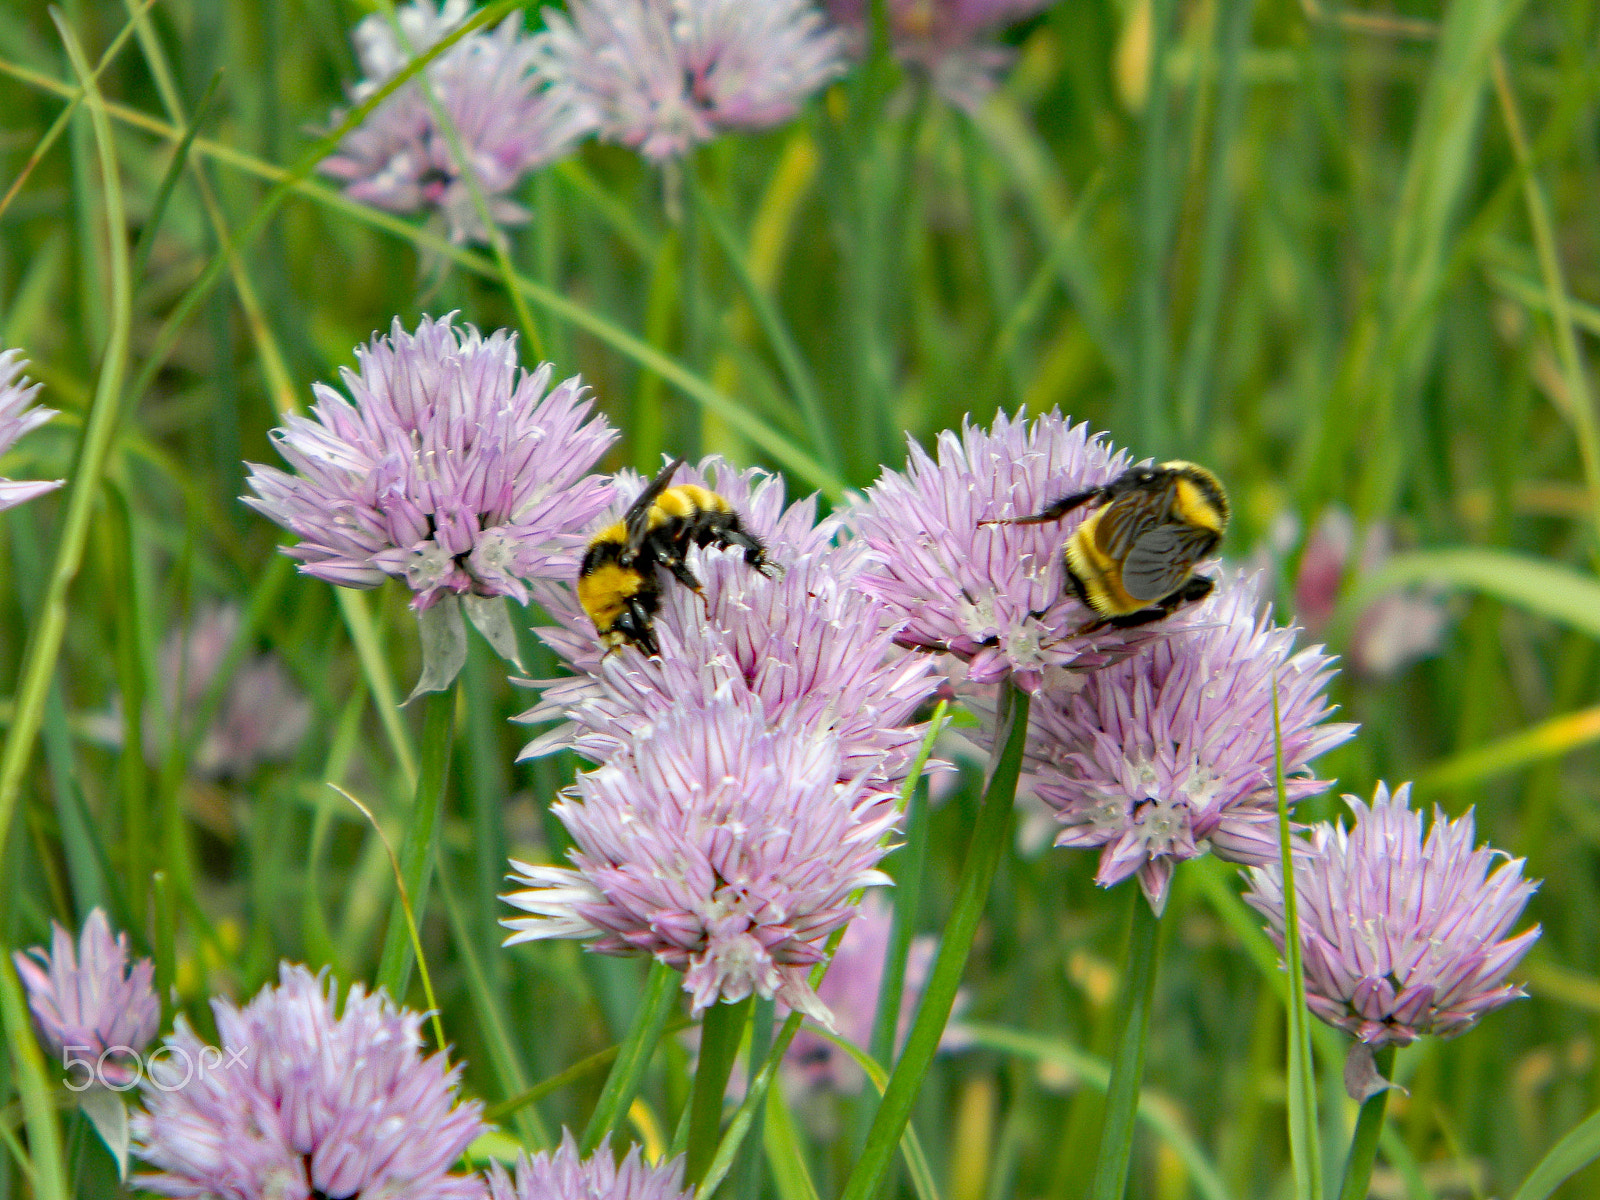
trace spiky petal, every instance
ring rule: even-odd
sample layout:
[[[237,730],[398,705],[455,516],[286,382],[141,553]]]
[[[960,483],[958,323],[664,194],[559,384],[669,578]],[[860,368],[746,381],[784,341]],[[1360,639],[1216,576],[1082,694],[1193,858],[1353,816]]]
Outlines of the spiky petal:
[[[537,43],[521,31],[521,14],[514,14],[493,31],[475,31],[445,50],[422,71],[430,91],[454,129],[491,215],[498,223],[519,223],[529,214],[508,197],[527,173],[568,153],[586,128],[570,103],[569,93],[539,71]],[[318,166],[323,173],[346,182],[346,192],[358,200],[393,212],[439,211],[453,242],[486,241],[486,231],[464,173],[423,90],[412,80],[395,91],[344,137],[337,150]],[[437,9],[432,0],[417,0],[396,10],[399,34],[384,13],[373,13],[358,23],[352,36],[365,78],[350,90],[353,101],[363,101],[408,64],[466,21],[471,12],[468,0],[447,0]]]
[[[413,607],[424,610],[449,593],[528,599],[527,579],[569,575],[576,566],[582,530],[610,501],[604,481],[588,473],[617,434],[602,418],[591,419],[591,405],[577,376],[550,389],[554,369],[547,362],[531,374],[518,368],[514,335],[501,329],[485,339],[470,325],[458,329],[451,313],[436,321],[424,317],[415,334],[406,333],[396,317],[390,333],[357,350],[358,370],[341,372],[351,400],[318,383],[312,417],[292,416],[273,436],[295,474],[251,463],[252,506],[301,539],[285,552],[302,561],[302,572],[344,586],[375,587],[388,575],[406,580],[415,593]]]
[[[369,996],[359,984],[350,987],[341,1013],[335,1014],[336,987],[326,974],[284,963],[277,988],[267,986],[242,1009],[221,998],[212,1001],[221,1048],[203,1043],[180,1015],[142,1086],[143,1108],[130,1119],[135,1154],[158,1172],[135,1178],[140,1187],[160,1195],[230,1200],[308,1200],[312,1197],[382,1196],[387,1200],[484,1200],[483,1178],[449,1174],[469,1142],[486,1130],[479,1101],[457,1103],[460,1066],[449,1067],[444,1051],[422,1058],[422,1014],[397,1008],[382,990]]]
[[[1273,690],[1276,685],[1288,797],[1292,802],[1329,786],[1310,775],[1310,760],[1351,737],[1355,726],[1327,721],[1332,712],[1324,693],[1333,661],[1317,647],[1294,652],[1295,630],[1273,625],[1269,609],[1259,604],[1254,582],[1226,575],[1211,596],[1168,624],[1168,635],[1125,660],[1088,675],[1076,689],[1051,690],[1034,704],[1029,753],[1038,761],[1035,789],[1064,826],[1056,845],[1103,849],[1096,881],[1108,887],[1134,874],[1157,912],[1164,904],[1174,864],[1210,849],[1223,859],[1248,864],[1267,862],[1278,856],[1274,778]]]
[[[39,382],[31,383],[23,373],[27,363],[19,349],[0,351],[0,453],[6,453],[24,435],[48,422],[57,412],[41,406],[30,407],[42,386]],[[14,481],[0,478],[0,512],[62,486],[64,480],[44,481]]]
[[[580,672],[575,678],[546,681],[543,701],[518,719],[532,723],[560,718],[565,722],[528,745],[524,758],[570,747],[597,763],[610,759],[640,728],[668,718],[684,696],[738,692],[775,724],[792,718],[839,735],[843,778],[852,778],[870,764],[880,771],[885,782],[903,779],[924,734],[910,717],[940,683],[929,657],[895,650],[898,615],[854,585],[865,558],[858,547],[833,545],[837,521],[815,522],[815,498],[784,508],[782,481],[758,471],[735,472],[713,457],[676,478],[717,489],[767,545],[775,574],[753,571],[737,549],[691,549],[688,563],[704,586],[704,598],[666,581],[655,627],[663,653],[652,659],[630,647],[603,657],[594,629],[567,589],[546,585],[537,592],[542,606],[562,624],[540,634]],[[631,474],[618,481],[620,511],[643,482]]]
[[[1127,458],[1082,424],[1074,426],[1054,411],[1031,422],[999,414],[988,432],[964,423],[960,434],[947,430],[938,435],[936,462],[913,440],[904,472],[885,470],[849,518],[852,529],[875,556],[857,575],[859,586],[899,612],[901,644],[950,652],[966,661],[968,683],[991,684],[1008,676],[1029,692],[1038,689],[1050,667],[1098,667],[1151,635],[1146,632],[1107,630],[1085,637],[1077,632],[1094,617],[1066,588],[1062,559],[1066,541],[1090,509],[1084,508],[1060,521],[1034,525],[980,524],[985,521],[1034,515],[1059,498],[1107,483],[1128,467]]]
[[[112,936],[105,911],[97,906],[87,917],[76,945],[67,931],[54,922],[50,952],[41,947],[13,953],[13,961],[22,982],[41,1042],[64,1064],[94,1063],[95,1082],[124,1088],[137,1076],[136,1060],[155,1036],[160,1023],[160,1003],[152,985],[153,961],[143,958],[129,965],[129,941],[125,932]],[[75,1087],[84,1082],[73,1067],[68,1069]]]
[[[869,772],[841,783],[839,738],[793,719],[774,724],[741,693],[685,696],[671,718],[639,730],[627,750],[577,779],[575,794],[553,808],[573,838],[572,869],[512,862],[514,881],[527,886],[502,898],[530,916],[502,920],[513,932],[507,943],[550,937],[587,937],[595,950],[611,954],[647,953],[682,971],[697,1014],[719,1000],[736,1002],[755,992],[831,1025],[831,1016],[807,983],[806,970],[824,957],[824,941],[856,911],[847,898],[855,889],[889,882],[876,868],[896,816],[894,793],[868,786]]]
[[[789,120],[808,97],[844,71],[844,41],[808,0],[572,0],[565,11],[545,9],[546,31],[540,37],[546,73],[571,85],[578,113],[606,141],[620,143],[657,162],[681,157],[693,147],[730,130],[761,130]]]
[[[692,1200],[694,1188],[685,1189],[682,1180],[684,1162],[681,1156],[653,1166],[642,1159],[638,1144],[632,1146],[620,1165],[616,1162],[606,1137],[587,1160],[583,1159],[570,1132],[564,1129],[561,1145],[552,1152],[540,1152],[530,1158],[520,1153],[516,1165],[515,1182],[499,1162],[491,1164],[489,1175],[489,1200]]]
[[[1409,808],[1409,783],[1390,791],[1380,782],[1370,807],[1354,796],[1344,797],[1354,816],[1353,828],[1327,821],[1312,827],[1294,857],[1297,911],[1309,1006],[1317,1015],[1375,1049],[1387,1044],[1404,1045],[1427,1033],[1449,1038],[1468,1030],[1485,1013],[1526,994],[1507,977],[1540,934],[1538,925],[1508,937],[1538,882],[1522,878],[1523,863],[1485,845],[1474,848],[1474,820],[1471,811],[1451,822],[1436,808],[1425,840],[1422,814]],[[1267,918],[1269,934],[1282,951],[1286,928],[1281,860],[1250,868],[1247,901]]]

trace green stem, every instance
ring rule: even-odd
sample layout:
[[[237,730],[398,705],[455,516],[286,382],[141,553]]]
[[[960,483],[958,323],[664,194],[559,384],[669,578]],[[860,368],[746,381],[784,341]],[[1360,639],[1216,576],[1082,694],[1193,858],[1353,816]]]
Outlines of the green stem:
[[[1346,1164],[1338,1200],[1366,1200],[1380,1136],[1383,1129],[1389,1089],[1384,1088],[1366,1099],[1361,1105]],[[1387,1045],[1374,1052],[1374,1064],[1378,1073],[1386,1079],[1391,1079],[1395,1055],[1395,1046]]]
[[[699,1053],[690,1100],[685,1185],[694,1188],[702,1181],[718,1147],[724,1096],[751,1005],[751,997],[736,1003],[714,1003],[703,1016]]]
[[[951,913],[940,942],[939,951],[907,1042],[887,1084],[861,1154],[847,1181],[840,1200],[870,1200],[890,1166],[926,1072],[931,1063],[949,1016],[998,863],[1005,849],[1028,724],[1029,697],[1006,682],[999,688],[994,745],[987,782]]]
[[[584,1156],[592,1153],[631,1105],[645,1070],[661,1037],[663,1028],[674,1003],[679,984],[678,972],[660,962],[653,962],[644,993],[627,1038],[622,1044],[601,1092],[599,1100],[579,1143]]]
[[[454,716],[458,687],[443,692],[426,694],[420,768],[409,822],[399,855],[404,892],[396,896],[388,924],[377,979],[398,1002],[403,998],[414,962],[405,908],[409,901],[412,919],[420,929],[425,910],[428,887],[441,824],[454,732]]]
[[[109,302],[110,334],[95,393],[74,467],[58,548],[36,624],[28,643],[15,696],[15,715],[0,758],[0,853],[4,845],[41,723],[68,620],[67,594],[81,566],[89,529],[116,426],[130,339],[132,295],[126,224],[115,146],[105,106],[83,52],[71,30],[61,23],[61,35],[84,92],[98,152],[104,197],[111,282]]]
[[[1136,337],[1134,409],[1142,453],[1167,454],[1171,432],[1166,403],[1167,307],[1166,282],[1171,234],[1171,172],[1168,160],[1168,95],[1166,59],[1173,9],[1173,0],[1151,0],[1150,15],[1151,38],[1139,200],[1140,275],[1136,295]]]
[[[901,1008],[906,966],[915,932],[917,911],[928,853],[929,833],[928,801],[926,786],[913,786],[899,868],[896,874],[893,916],[875,1017],[869,1045],[871,1055],[879,1062],[892,1067]]]
[[[736,1200],[757,1200],[761,1196],[763,1121],[766,1106],[760,1106],[755,1111],[749,1141],[742,1146],[733,1179],[731,1194]],[[772,999],[756,1000],[753,1012],[748,1056],[747,1089],[754,1085],[772,1047],[776,1023],[776,1001]]]
[[[1134,1124],[1148,1041],[1150,1014],[1159,957],[1161,914],[1156,912],[1140,890],[1134,889],[1127,968],[1121,1006],[1125,1020],[1110,1075],[1100,1150],[1089,1195],[1090,1200],[1120,1200],[1126,1189],[1132,1150]]]

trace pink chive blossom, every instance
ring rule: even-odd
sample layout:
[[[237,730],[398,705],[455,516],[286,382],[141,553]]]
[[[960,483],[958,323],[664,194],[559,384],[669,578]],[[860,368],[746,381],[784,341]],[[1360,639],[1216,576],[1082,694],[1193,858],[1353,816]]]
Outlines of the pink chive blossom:
[[[1380,782],[1370,807],[1354,796],[1344,796],[1355,820],[1350,828],[1330,821],[1312,826],[1294,855],[1297,910],[1309,1008],[1325,1021],[1347,1031],[1369,1048],[1408,1044],[1426,1033],[1450,1038],[1471,1028],[1482,1015],[1527,994],[1507,978],[1540,934],[1538,925],[1508,937],[1538,883],[1522,878],[1524,863],[1486,845],[1475,847],[1472,812],[1452,821],[1436,808],[1425,840],[1422,814],[1409,807],[1409,783],[1391,793]],[[1281,859],[1249,868],[1246,900],[1268,920],[1267,931],[1282,951],[1286,927]]]
[[[562,1143],[556,1150],[528,1156],[519,1153],[514,1180],[499,1162],[491,1164],[489,1175],[489,1200],[692,1200],[694,1188],[685,1188],[682,1179],[684,1162],[681,1156],[653,1166],[642,1158],[638,1144],[633,1145],[619,1166],[605,1138],[588,1159],[583,1159],[570,1132],[563,1129]]]
[[[42,387],[41,383],[31,383],[23,373],[27,363],[19,349],[0,351],[0,453],[8,452],[22,436],[43,425],[56,415],[56,410],[31,405]],[[43,481],[16,481],[0,478],[0,512],[11,508],[60,487],[65,480]]]
[[[1151,627],[1079,633],[1096,616],[1077,601],[1066,583],[1062,558],[1067,539],[1091,509],[1087,507],[1057,522],[1032,525],[982,524],[992,520],[1033,515],[1064,496],[1107,483],[1130,466],[1126,454],[1112,449],[1103,438],[1053,412],[1032,421],[999,414],[988,432],[965,422],[960,433],[946,430],[938,436],[935,460],[913,441],[904,471],[886,470],[848,517],[852,531],[874,557],[857,574],[857,586],[893,609],[902,625],[896,638],[904,646],[951,653],[966,662],[966,685],[992,684],[1009,677],[1028,692],[1036,691],[1057,667],[1097,668],[1160,634]]]
[[[1294,581],[1295,614],[1315,636],[1331,620],[1345,576],[1352,570],[1362,579],[1375,575],[1392,555],[1393,529],[1386,523],[1373,524],[1359,537],[1349,513],[1338,506],[1325,509],[1303,547]],[[1390,677],[1410,663],[1438,653],[1450,615],[1444,597],[1435,590],[1394,588],[1372,599],[1356,617],[1351,633],[1348,657],[1351,668],[1361,676],[1379,679]]]
[[[1048,0],[888,0],[889,31],[893,53],[904,65],[920,70],[949,102],[969,111],[976,111],[995,86],[997,77],[1013,61],[1013,52],[993,39],[998,30],[1022,20],[1048,6]],[[865,53],[869,38],[870,0],[826,0],[829,13],[850,35],[851,52],[858,57]]]
[[[776,570],[771,576],[750,568],[739,549],[691,549],[688,564],[704,587],[704,598],[665,578],[661,606],[654,623],[662,654],[652,658],[631,647],[603,656],[593,626],[568,589],[545,584],[537,591],[542,606],[561,623],[539,634],[579,672],[577,677],[543,682],[543,701],[517,719],[533,723],[560,719],[563,723],[529,743],[524,758],[570,747],[597,763],[610,759],[640,728],[668,718],[687,694],[707,698],[729,690],[746,696],[773,724],[791,718],[838,735],[843,779],[852,778],[870,764],[889,782],[904,779],[924,735],[911,717],[940,683],[929,655],[906,655],[894,647],[899,615],[855,586],[864,558],[858,547],[833,545],[838,521],[815,522],[815,497],[784,508],[782,481],[758,471],[737,472],[713,457],[676,477],[718,490],[765,543]],[[618,482],[619,499],[609,520],[617,518],[644,482],[630,474]]]
[[[593,409],[577,376],[552,387],[553,367],[547,362],[530,374],[517,366],[515,335],[501,329],[486,338],[470,325],[457,329],[451,313],[436,321],[425,317],[412,335],[395,319],[390,333],[357,350],[358,370],[341,372],[350,399],[319,383],[311,417],[292,415],[272,436],[296,474],[251,463],[249,504],[301,539],[286,551],[306,574],[343,586],[371,588],[393,575],[413,588],[413,608],[424,610],[448,595],[507,596],[526,604],[530,578],[568,576],[576,567],[584,528],[610,501],[605,482],[588,473],[618,434]]]
[[[1276,684],[1288,800],[1292,803],[1330,786],[1310,773],[1310,760],[1351,738],[1355,726],[1326,720],[1334,712],[1324,695],[1333,660],[1318,647],[1294,651],[1295,629],[1273,625],[1269,609],[1259,604],[1255,583],[1226,575],[1212,595],[1169,622],[1168,635],[1126,659],[1038,697],[1033,707],[1029,751],[1036,764],[1034,790],[1065,827],[1055,839],[1058,846],[1102,849],[1096,881],[1107,888],[1135,874],[1154,908],[1163,908],[1175,864],[1209,850],[1226,860],[1251,865],[1271,861],[1279,855],[1274,767],[1273,689]]]
[[[674,714],[637,732],[628,748],[597,769],[583,774],[554,810],[573,838],[572,867],[537,866],[513,860],[511,880],[526,887],[502,897],[529,916],[503,919],[511,943],[553,937],[589,938],[592,950],[613,954],[646,953],[682,971],[697,1015],[718,1001],[737,1002],[752,994],[776,999],[830,1027],[833,1018],[806,981],[809,969],[825,957],[825,941],[856,912],[848,897],[854,890],[889,882],[877,868],[897,816],[894,793],[869,785],[870,770],[842,783],[838,736],[790,720],[774,724],[737,694],[684,697]]]
[[[92,1064],[93,1080],[117,1087],[129,1086],[139,1075],[138,1058],[156,1035],[160,1021],[160,1003],[153,987],[153,961],[147,958],[129,964],[129,940],[126,933],[112,935],[105,911],[96,907],[87,917],[77,944],[66,930],[54,922],[50,951],[40,947],[12,954],[42,1044],[63,1063]],[[84,1082],[76,1068],[69,1072],[74,1088]]]
[[[879,892],[867,895],[836,949],[816,993],[835,1016],[840,1036],[862,1050],[869,1049],[880,996],[893,922],[892,908]],[[809,1089],[853,1092],[860,1089],[865,1077],[852,1059],[830,1042],[802,1025],[785,1055],[784,1066],[791,1080]],[[937,950],[937,939],[930,934],[913,938],[908,950],[896,1028],[896,1046],[908,1030]],[[948,1026],[941,1040],[941,1048],[953,1048],[962,1041],[958,1028]],[[966,997],[957,996],[958,1010]]]
[[[529,214],[509,196],[528,173],[567,154],[585,130],[566,92],[540,71],[536,41],[521,31],[521,14],[514,14],[493,31],[475,30],[439,54],[421,73],[434,100],[449,119],[492,218],[499,223],[521,223]],[[374,109],[318,167],[325,174],[344,181],[350,197],[392,212],[438,211],[453,242],[486,241],[486,230],[464,173],[426,95],[415,79],[401,86]],[[365,78],[350,90],[357,104],[467,20],[472,10],[467,0],[447,0],[436,9],[433,0],[418,0],[395,11],[399,32],[384,13],[372,13],[357,24],[352,37]]]
[[[540,37],[544,71],[570,86],[581,121],[597,130],[601,140],[625,145],[657,163],[680,158],[695,146],[730,130],[761,130],[789,121],[810,96],[844,72],[844,41],[809,0],[570,0],[565,11],[545,9],[546,30]]]
[[[282,660],[276,654],[246,654],[227,686],[213,720],[197,745],[191,766],[194,773],[204,778],[241,778],[263,763],[291,758],[309,726],[312,706],[292,680]],[[210,604],[202,607],[183,630],[173,630],[162,643],[159,653],[163,705],[168,716],[176,718],[184,732],[189,732],[237,634],[242,613],[235,604]],[[145,755],[150,762],[158,761],[166,749],[160,722],[147,718],[144,724]],[[176,693],[181,679],[181,705]]]
[[[134,1154],[156,1171],[133,1179],[140,1188],[159,1195],[227,1200],[311,1200],[315,1197],[383,1197],[387,1200],[485,1200],[483,1178],[449,1173],[471,1141],[487,1130],[478,1101],[458,1102],[459,1066],[449,1067],[444,1051],[423,1058],[422,1014],[397,1007],[382,990],[370,995],[357,983],[336,1015],[337,986],[323,974],[285,962],[278,987],[266,987],[242,1009],[221,998],[211,1001],[221,1047],[203,1044],[180,1014],[142,1087],[143,1107],[130,1120]]]

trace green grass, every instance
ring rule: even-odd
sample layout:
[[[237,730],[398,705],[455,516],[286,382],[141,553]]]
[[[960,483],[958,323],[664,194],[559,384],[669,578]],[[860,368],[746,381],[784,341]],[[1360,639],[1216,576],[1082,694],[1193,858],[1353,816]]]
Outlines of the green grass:
[[[287,958],[328,965],[342,981],[404,980],[420,1008],[384,847],[332,782],[367,804],[417,884],[425,956],[446,1036],[467,1063],[466,1087],[492,1105],[532,1094],[500,1123],[532,1146],[568,1128],[636,1136],[635,1113],[667,1142],[692,1093],[680,1043],[629,1030],[662,1027],[643,963],[594,959],[567,943],[499,948],[505,855],[553,861],[567,844],[545,809],[576,768],[571,758],[513,762],[529,731],[506,720],[530,704],[475,638],[461,690],[398,709],[421,658],[404,594],[344,594],[294,574],[276,552],[278,531],[239,504],[244,460],[276,462],[266,433],[390,321],[456,308],[481,328],[508,327],[588,383],[623,437],[605,466],[654,467],[661,453],[723,452],[836,503],[967,415],[1058,406],[1143,456],[1177,454],[1215,468],[1237,502],[1226,551],[1243,561],[1286,516],[1308,529],[1329,503],[1392,527],[1403,550],[1380,578],[1350,577],[1328,641],[1347,653],[1360,603],[1386,583],[1428,581],[1449,596],[1453,619],[1439,653],[1386,679],[1342,674],[1333,692],[1361,735],[1322,763],[1345,791],[1410,780],[1452,814],[1476,804],[1481,835],[1528,860],[1543,936],[1527,966],[1531,994],[1460,1040],[1401,1051],[1373,1183],[1383,1196],[1591,1195],[1600,1071],[1600,659],[1600,423],[1591,379],[1600,310],[1600,13],[1590,0],[1480,0],[1343,8],[1327,0],[1064,0],[1010,34],[1017,66],[987,106],[965,115],[889,69],[840,83],[789,127],[706,146],[674,220],[658,176],[625,150],[594,146],[529,182],[519,199],[535,216],[488,250],[453,247],[434,227],[357,206],[313,173],[354,68],[347,31],[368,9],[331,0],[73,0],[60,13],[28,0],[0,13],[0,347],[22,346],[59,417],[0,462],[8,478],[67,478],[63,490],[0,517],[0,938],[24,948],[103,903],[207,1032],[209,994],[249,995]],[[912,1096],[896,1087],[881,1035],[872,1049],[926,1156],[886,1194],[1077,1199],[1094,1179],[1107,1063],[1116,1056],[1127,903],[1094,887],[1091,855],[1006,851],[961,979],[976,1045],[935,1058]],[[1141,1090],[1121,1095],[1134,1131],[1129,1196],[1272,1198],[1309,1183],[1290,1161],[1282,975],[1227,869],[1180,869],[1163,931]],[[164,714],[163,638],[216,600],[241,608],[239,633],[201,709],[213,712],[248,653],[276,654],[312,707],[308,733],[287,759],[220,781],[193,767],[203,729]],[[754,1168],[728,1142],[695,1160],[742,1197],[867,1195],[857,1159],[893,1164],[901,1148],[873,1123],[875,1092],[806,1107],[772,1089],[734,1124],[769,1161]],[[0,980],[9,1053],[0,1063],[0,1195],[87,1196],[105,1171],[22,1030],[16,989]],[[982,788],[970,771],[887,867],[912,885],[903,928],[933,933],[950,918]],[[1313,1022],[1310,1053],[1324,1169],[1343,1164],[1356,1114],[1339,1089],[1340,1041]],[[437,838],[406,841],[414,804],[443,799]],[[115,712],[139,718],[126,753],[104,731]],[[523,638],[530,674],[554,674],[549,654]],[[1276,577],[1286,606],[1294,551]]]

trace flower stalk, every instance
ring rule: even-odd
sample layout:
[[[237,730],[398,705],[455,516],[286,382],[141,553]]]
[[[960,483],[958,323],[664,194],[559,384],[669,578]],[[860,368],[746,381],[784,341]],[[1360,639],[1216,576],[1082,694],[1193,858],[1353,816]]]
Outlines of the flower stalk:
[[[736,1003],[717,1003],[707,1009],[703,1018],[699,1055],[690,1097],[687,1154],[685,1180],[689,1186],[699,1186],[718,1148],[724,1095],[751,1007],[752,996]]]
[[[386,988],[393,997],[404,997],[414,960],[404,905],[409,901],[413,921],[421,927],[440,828],[452,748],[458,686],[443,692],[425,694],[421,760],[414,800],[400,853],[402,892],[395,897],[385,937],[377,979],[380,987]]]
[[[652,963],[642,999],[627,1037],[619,1049],[596,1106],[581,1137],[580,1148],[585,1155],[592,1153],[613,1129],[619,1118],[631,1105],[645,1070],[656,1047],[678,991],[677,972],[660,960]]]
[[[1141,892],[1133,894],[1127,970],[1121,1005],[1124,1021],[1115,1058],[1112,1063],[1101,1142],[1089,1200],[1119,1200],[1125,1194],[1132,1150],[1133,1130],[1148,1040],[1151,1009],[1160,950],[1160,925],[1162,917],[1145,898]]]
[[[922,1080],[938,1048],[940,1038],[952,1010],[959,984],[1000,858],[1006,845],[1028,724],[1029,697],[1007,681],[999,685],[994,740],[987,781],[952,911],[943,933],[938,954],[908,1039],[884,1092],[860,1156],[845,1184],[841,1200],[867,1200],[876,1194],[906,1126]]]
[[[1360,1108],[1345,1168],[1338,1200],[1366,1200],[1386,1111],[1389,1088],[1383,1087],[1365,1100]],[[1378,1073],[1386,1079],[1391,1077],[1396,1049],[1391,1043],[1375,1051],[1373,1055],[1374,1065]]]

